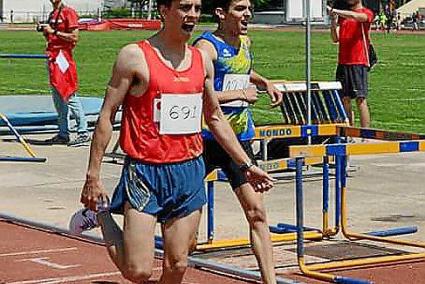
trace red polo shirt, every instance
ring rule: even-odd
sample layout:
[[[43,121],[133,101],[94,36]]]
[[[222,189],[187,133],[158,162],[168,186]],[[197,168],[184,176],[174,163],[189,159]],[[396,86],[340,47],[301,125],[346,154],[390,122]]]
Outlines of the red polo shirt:
[[[372,11],[366,8],[363,8],[354,10],[354,12],[361,13],[365,13],[368,18],[367,22],[360,22],[353,19],[349,19],[341,17],[339,17],[339,54],[338,63],[340,64],[355,65],[353,64],[368,65],[366,54],[367,50],[366,49],[369,45],[369,34],[370,26],[373,20],[374,16]],[[366,41],[366,48],[363,38],[362,29],[363,29]]]

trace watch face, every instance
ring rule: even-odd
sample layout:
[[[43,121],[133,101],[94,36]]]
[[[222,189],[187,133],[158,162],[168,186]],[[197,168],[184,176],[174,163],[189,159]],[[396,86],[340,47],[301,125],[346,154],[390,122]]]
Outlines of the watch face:
[[[249,168],[253,166],[253,164],[250,160],[249,162],[243,164],[239,167],[242,172],[244,172],[248,170]]]

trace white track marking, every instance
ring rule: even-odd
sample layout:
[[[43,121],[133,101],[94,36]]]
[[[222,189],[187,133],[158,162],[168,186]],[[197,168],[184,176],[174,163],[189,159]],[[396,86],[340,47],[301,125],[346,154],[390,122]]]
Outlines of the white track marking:
[[[86,280],[91,279],[102,277],[107,277],[121,275],[121,272],[108,272],[104,273],[90,274],[84,275],[72,276],[56,278],[50,278],[34,280],[20,281],[14,282],[10,282],[7,284],[47,284],[68,283],[74,281]],[[163,269],[159,267],[158,267],[154,268],[153,267],[153,271],[158,271]],[[184,282],[182,283],[185,284],[194,284],[196,283]]]
[[[8,253],[0,254],[0,257],[14,256],[25,255],[33,254],[50,253],[62,252],[69,251],[73,251],[78,249],[75,247],[68,247],[70,248],[56,249],[41,250],[27,251],[11,253]]]
[[[122,274],[119,272],[111,272],[107,273],[103,273],[93,274],[74,276],[55,278],[50,278],[34,280],[20,281],[7,283],[10,284],[40,284],[47,284],[64,283],[72,281],[84,280],[96,278],[101,277],[114,276]]]
[[[49,261],[49,257],[41,257],[39,258],[33,258],[17,260],[16,262],[33,262],[42,265],[48,266],[49,268],[60,269],[66,269],[73,268],[81,266],[81,264],[67,265],[63,265]]]

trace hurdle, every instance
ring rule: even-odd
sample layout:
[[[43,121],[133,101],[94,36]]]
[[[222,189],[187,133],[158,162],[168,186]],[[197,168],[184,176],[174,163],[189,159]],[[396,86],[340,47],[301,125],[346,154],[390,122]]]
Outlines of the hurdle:
[[[304,258],[303,211],[303,175],[302,171],[303,159],[307,157],[322,156],[339,156],[338,165],[341,169],[340,174],[340,186],[339,190],[341,195],[340,203],[341,209],[341,230],[344,237],[350,241],[368,240],[372,241],[413,247],[418,248],[425,248],[425,243],[377,236],[372,234],[358,233],[352,232],[348,230],[347,201],[346,193],[347,189],[346,174],[346,169],[347,155],[387,154],[391,153],[414,152],[425,152],[425,141],[415,140],[408,141],[386,142],[361,144],[338,144],[303,146],[290,146],[290,156],[296,159],[296,196],[297,248],[297,256],[299,268],[306,275],[318,279],[335,283],[370,283],[369,281],[360,279],[355,279],[337,276],[327,272],[320,272],[319,270],[362,266],[373,264],[380,264],[389,263],[397,261],[421,259],[425,259],[425,252],[419,253],[408,253],[400,255],[369,257],[361,259],[336,261],[331,262],[306,265]]]
[[[262,156],[262,160],[268,160],[268,146],[272,139],[294,139],[296,138],[308,140],[314,137],[322,136],[335,137],[338,141],[340,133],[335,130],[335,125],[344,126],[348,126],[348,119],[338,92],[343,88],[340,82],[314,82],[310,84],[311,94],[311,117],[312,124],[308,124],[307,85],[305,82],[289,82],[273,81],[274,86],[283,93],[283,100],[280,106],[282,117],[282,122],[276,125],[273,124],[256,126],[254,140],[260,140]]]
[[[270,172],[285,168],[289,164],[279,165],[280,161],[268,162],[264,162],[269,160],[268,145],[274,139],[286,139],[297,138],[309,141],[314,137],[333,137],[337,143],[341,140],[341,132],[338,127],[348,126],[348,119],[338,92],[343,88],[340,82],[313,82],[310,84],[311,96],[311,120],[308,119],[308,111],[307,84],[304,82],[284,82],[274,81],[274,86],[283,93],[283,101],[280,106],[284,125],[269,125],[256,127],[254,140],[260,140],[262,161],[259,162],[259,166],[264,165],[262,168]],[[304,165],[314,165],[321,164],[323,173],[323,189],[322,230],[310,228],[310,230],[320,232],[323,237],[330,237],[337,234],[339,230],[338,224],[330,228],[329,221],[329,163],[333,161],[333,157],[310,157],[303,161]],[[295,232],[296,229],[294,225],[278,223],[277,226],[270,226],[270,231],[276,233]],[[335,213],[335,224],[339,223],[338,219],[340,207],[336,206]],[[289,168],[295,170],[295,160],[288,160],[290,164]],[[336,168],[336,183],[339,182],[338,168]],[[314,124],[305,124],[310,121]],[[338,200],[338,196],[336,196],[336,205]]]
[[[343,107],[338,91],[342,89],[342,86],[340,82],[312,82],[310,85],[311,95],[312,123],[317,124],[348,123],[348,118]],[[286,82],[282,83],[276,82],[273,85],[283,93],[283,101],[281,105],[281,109],[284,123],[290,125],[308,124],[308,120],[307,85],[305,82]]]
[[[340,136],[348,137],[346,136],[355,137],[370,139],[374,139],[388,141],[412,140],[425,140],[425,135],[423,134],[410,133],[406,132],[394,131],[388,131],[379,129],[367,128],[361,128],[342,126],[337,126],[337,130]]]
[[[15,136],[16,138],[19,142],[24,148],[29,155],[31,157],[26,157],[4,156],[0,156],[0,161],[4,161],[23,162],[46,162],[47,158],[41,158],[36,156],[35,152],[33,151],[29,145],[25,140],[16,130],[5,115],[1,113],[0,114],[0,119],[4,121],[10,130]]]

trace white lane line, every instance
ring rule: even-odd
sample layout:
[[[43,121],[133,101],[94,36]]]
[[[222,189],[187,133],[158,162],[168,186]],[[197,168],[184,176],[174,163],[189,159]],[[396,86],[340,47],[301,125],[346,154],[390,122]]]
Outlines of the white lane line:
[[[111,272],[107,273],[89,274],[87,275],[73,276],[57,278],[51,278],[34,280],[20,281],[7,283],[10,284],[37,284],[35,283],[42,284],[46,284],[65,283],[71,281],[85,280],[90,279],[101,277],[113,276],[122,274],[119,272]]]
[[[51,278],[41,279],[35,280],[31,280],[12,282],[8,282],[8,284],[51,284],[64,283],[68,283],[74,281],[76,281],[92,279],[100,277],[109,277],[114,276],[121,275],[121,272],[105,272],[107,273],[90,274],[86,275],[72,276],[67,277]],[[157,267],[152,269],[154,270],[152,271],[158,271],[163,269],[161,267]]]
[[[16,261],[19,262],[28,262],[28,261],[32,262],[52,268],[57,269],[66,269],[73,268],[81,266],[81,264],[67,265],[63,265],[56,263],[53,262],[49,260],[51,258],[47,257],[41,257],[37,258],[23,259]]]
[[[0,257],[15,256],[31,254],[51,253],[61,252],[77,250],[77,247],[68,247],[70,248],[56,249],[41,250],[27,251],[22,252],[8,253],[0,254]]]

